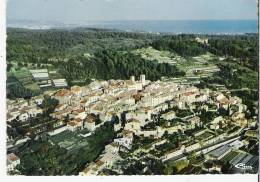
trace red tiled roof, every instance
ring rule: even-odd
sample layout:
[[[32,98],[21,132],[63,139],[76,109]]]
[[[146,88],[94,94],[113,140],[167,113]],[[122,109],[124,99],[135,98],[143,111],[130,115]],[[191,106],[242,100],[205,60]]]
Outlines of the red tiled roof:
[[[10,161],[16,161],[20,159],[13,153],[12,153],[7,155],[7,159]]]
[[[194,92],[187,92],[182,95],[189,96],[194,95],[196,93]]]
[[[81,109],[75,110],[76,112],[81,113],[85,111],[82,107]]]
[[[90,123],[94,123],[96,118],[92,115],[88,115],[87,118],[87,122]]]
[[[127,123],[132,122],[140,123],[140,121],[136,119],[132,118],[128,120],[127,119]]]
[[[218,101],[222,104],[228,103],[229,101],[226,97],[221,99]]]
[[[64,90],[60,90],[60,91],[56,93],[56,96],[62,97],[71,95],[71,92],[69,90],[63,89]]]
[[[81,91],[81,87],[77,86],[73,86],[75,87],[71,87],[71,91],[76,92],[77,92]]]
[[[80,118],[76,118],[74,121],[79,123],[80,122],[84,121]]]
[[[68,125],[72,126],[76,126],[78,123],[74,121],[70,121],[69,123],[68,121]]]
[[[105,163],[102,161],[98,160],[96,163],[97,166],[101,166]]]

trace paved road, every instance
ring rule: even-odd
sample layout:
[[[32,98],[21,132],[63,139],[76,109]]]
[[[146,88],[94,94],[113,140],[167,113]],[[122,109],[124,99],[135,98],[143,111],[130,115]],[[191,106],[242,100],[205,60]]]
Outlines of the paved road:
[[[241,91],[259,91],[256,89],[242,88],[240,89],[232,89],[228,90],[230,89],[219,90],[217,91],[223,92],[228,91],[232,92]]]

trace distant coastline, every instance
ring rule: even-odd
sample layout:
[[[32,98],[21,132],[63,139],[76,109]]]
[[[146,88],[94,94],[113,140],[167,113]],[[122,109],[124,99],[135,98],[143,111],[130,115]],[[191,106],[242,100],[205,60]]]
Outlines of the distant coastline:
[[[141,20],[133,21],[135,20],[123,21],[116,21],[94,22],[75,22],[71,23],[49,22],[38,22],[34,21],[22,20],[17,21],[11,20],[13,21],[7,21],[7,27],[10,28],[40,29],[70,28],[84,27],[87,28],[113,29],[118,30],[130,32],[158,33],[187,34],[234,34],[257,33],[258,31],[258,20]]]

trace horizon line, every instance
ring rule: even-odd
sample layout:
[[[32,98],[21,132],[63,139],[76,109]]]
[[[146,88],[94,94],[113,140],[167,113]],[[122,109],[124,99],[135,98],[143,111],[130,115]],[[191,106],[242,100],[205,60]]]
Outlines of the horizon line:
[[[10,21],[36,21],[43,22],[41,21],[50,22],[74,22],[103,22],[120,21],[227,21],[246,20],[244,21],[249,20],[258,21],[259,18],[253,19],[254,18],[250,19],[131,19],[119,20],[121,19],[115,20],[70,20],[66,21],[60,20],[41,20],[23,19],[8,19],[8,18],[5,20]]]

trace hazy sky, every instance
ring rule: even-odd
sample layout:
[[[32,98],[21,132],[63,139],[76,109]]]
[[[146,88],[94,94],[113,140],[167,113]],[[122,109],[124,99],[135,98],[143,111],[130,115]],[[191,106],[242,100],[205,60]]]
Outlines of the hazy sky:
[[[81,21],[96,21],[119,20],[178,20],[220,19],[257,19],[257,9],[256,0],[7,0],[7,20],[33,20],[50,21],[50,20],[66,22]]]

